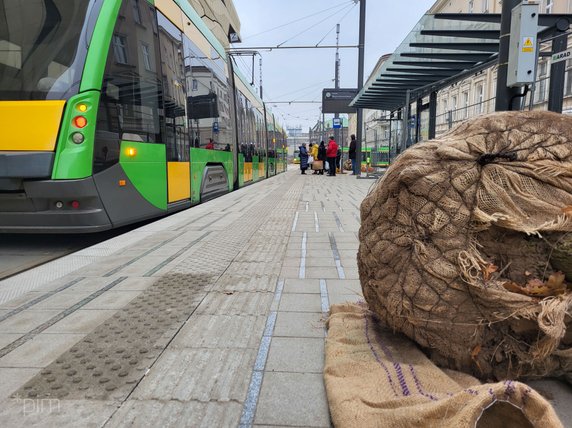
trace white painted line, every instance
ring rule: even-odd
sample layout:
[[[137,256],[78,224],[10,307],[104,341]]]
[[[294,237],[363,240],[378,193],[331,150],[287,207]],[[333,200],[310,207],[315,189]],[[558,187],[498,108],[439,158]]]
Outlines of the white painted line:
[[[303,235],[301,250],[301,257],[299,273],[299,278],[304,280],[305,276],[305,266],[307,251],[306,246],[307,248],[307,232],[304,232]]]
[[[297,225],[299,214],[298,210],[295,214],[295,216],[292,227],[291,231],[294,232],[295,232]]]

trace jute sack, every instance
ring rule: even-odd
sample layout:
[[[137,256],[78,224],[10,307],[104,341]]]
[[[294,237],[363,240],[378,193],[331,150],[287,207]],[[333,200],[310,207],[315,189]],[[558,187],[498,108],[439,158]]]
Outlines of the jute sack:
[[[332,306],[329,320],[324,374],[326,388],[333,425],[339,428],[369,427],[398,428],[441,428],[445,427],[520,428],[530,427],[547,428],[563,427],[550,404],[535,391],[526,385],[515,381],[508,381],[483,385],[476,379],[458,372],[439,370],[418,348],[413,342],[402,335],[397,335],[380,325],[374,315],[364,305],[345,304]]]
[[[561,244],[570,240],[572,228],[572,118],[550,112],[505,112],[485,116],[466,122],[439,139],[411,147],[394,162],[362,203],[358,266],[364,297],[384,324],[416,341],[442,366],[467,371],[482,379],[513,379],[522,377],[569,376],[572,372],[571,291],[566,287],[572,280],[559,272],[570,266]],[[559,266],[554,254],[564,254]]]

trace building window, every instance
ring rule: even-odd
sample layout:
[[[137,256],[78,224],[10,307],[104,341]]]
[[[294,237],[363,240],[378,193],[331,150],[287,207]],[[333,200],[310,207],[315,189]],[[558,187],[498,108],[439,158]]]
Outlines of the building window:
[[[456,121],[457,119],[457,106],[458,108],[457,100],[457,96],[453,96],[452,99],[452,106],[453,114],[452,112],[453,120]]]
[[[142,22],[140,9],[139,4],[139,0],[132,0],[133,17],[135,22],[139,24]]]
[[[152,71],[151,65],[150,54],[150,50],[148,45],[144,43],[141,43],[141,47],[143,59],[144,66],[147,71]]]
[[[545,13],[550,14],[552,13],[554,4],[554,0],[546,0]]]
[[[567,60],[566,63],[565,87],[565,95],[570,96],[568,95],[572,95],[572,60]]]
[[[463,114],[463,119],[467,119],[469,116],[469,92],[467,91],[465,92],[463,92],[463,109],[462,116]]]
[[[483,112],[484,91],[484,88],[482,84],[478,84],[476,88],[475,96],[476,112],[478,114],[482,114]]]
[[[540,102],[544,102],[546,95],[547,73],[547,62],[541,62],[539,65],[539,73],[538,96],[537,101]]]
[[[468,5],[468,13],[473,13],[474,11],[474,0],[469,0]]]
[[[489,0],[483,0],[483,9],[482,7],[483,13],[488,13],[489,11]]]
[[[115,61],[120,64],[127,64],[127,55],[126,42],[126,38],[127,37],[115,34],[113,36],[113,49]]]

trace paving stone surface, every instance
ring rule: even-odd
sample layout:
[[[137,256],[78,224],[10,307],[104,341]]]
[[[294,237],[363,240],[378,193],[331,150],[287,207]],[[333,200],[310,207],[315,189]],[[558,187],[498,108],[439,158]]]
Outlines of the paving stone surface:
[[[362,295],[357,273],[359,205],[373,182],[349,177],[302,176],[296,171],[290,171],[147,225],[24,275],[0,283],[0,427],[16,426],[197,427],[327,427],[331,426],[322,374],[326,316],[330,304],[360,300]],[[569,415],[570,387],[561,384],[553,401],[564,416]],[[552,385],[542,385],[550,395]]]

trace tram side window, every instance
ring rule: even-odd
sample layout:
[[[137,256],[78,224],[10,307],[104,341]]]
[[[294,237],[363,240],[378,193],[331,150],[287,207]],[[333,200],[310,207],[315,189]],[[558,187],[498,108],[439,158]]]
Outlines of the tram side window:
[[[163,111],[160,103],[162,96],[161,68],[158,56],[158,42],[155,32],[155,9],[150,5],[140,8],[140,23],[135,19],[130,2],[123,2],[115,28],[107,57],[97,121],[97,128],[94,158],[94,168],[96,172],[112,165],[118,161],[120,140],[153,143],[162,143],[161,132],[164,121]]]
[[[204,52],[198,45],[183,34],[184,69],[185,75],[185,86],[193,89],[187,93],[187,103],[188,126],[190,130],[193,146],[204,148],[211,137],[214,141],[214,150],[232,150],[234,146],[234,130],[230,99],[230,87],[225,63],[216,50],[209,45],[209,52]],[[203,39],[201,46],[207,45]]]
[[[159,30],[159,36],[164,94],[163,94],[165,118],[165,128],[164,141],[166,145],[168,161],[189,161],[190,151],[190,142],[188,128],[186,105],[186,86],[184,69],[183,40],[181,31],[159,12],[157,14]]]

